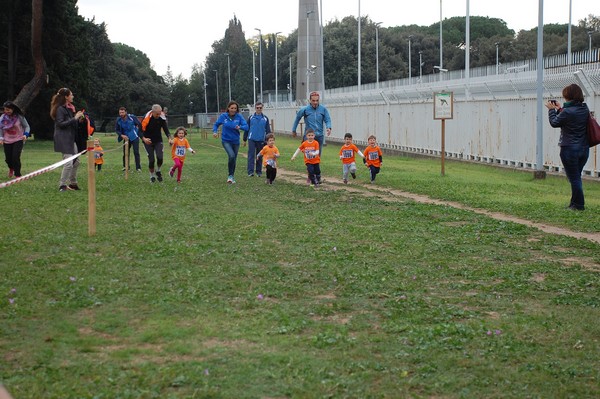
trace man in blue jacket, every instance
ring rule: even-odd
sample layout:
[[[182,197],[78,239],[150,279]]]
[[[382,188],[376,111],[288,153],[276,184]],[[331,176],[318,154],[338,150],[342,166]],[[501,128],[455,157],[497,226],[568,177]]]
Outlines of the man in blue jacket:
[[[115,129],[119,143],[123,140],[129,140],[128,154],[125,154],[125,147],[123,147],[123,170],[125,170],[125,156],[129,157],[129,152],[133,146],[133,149],[136,167],[136,171],[141,172],[141,168],[139,148],[139,139],[138,132],[141,127],[141,124],[136,116],[128,113],[126,107],[119,107],[119,118],[116,119]]]
[[[323,125],[325,125],[327,137],[331,134],[331,119],[328,110],[323,106],[319,104],[320,97],[318,92],[311,92],[309,97],[310,99],[310,104],[300,109],[297,114],[292,128],[292,132],[294,137],[297,135],[296,130],[301,118],[304,118],[305,130],[309,129],[313,129],[315,133],[315,139],[319,144],[319,155],[321,155],[324,142],[324,138]]]
[[[249,127],[248,131],[245,131],[243,136],[244,146],[248,143],[248,154],[247,169],[249,177],[254,176],[255,170],[257,176],[261,178],[262,172],[262,162],[257,159],[257,155],[265,145],[265,138],[267,134],[271,133],[269,118],[262,113],[263,105],[260,101],[255,104],[255,113],[249,117],[247,122]]]

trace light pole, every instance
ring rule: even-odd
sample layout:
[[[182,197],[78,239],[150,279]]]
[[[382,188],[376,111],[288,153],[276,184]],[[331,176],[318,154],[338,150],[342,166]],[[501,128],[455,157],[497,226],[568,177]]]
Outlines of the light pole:
[[[499,73],[499,42],[497,42],[495,43],[496,51],[496,75],[500,74]]]
[[[277,47],[277,35],[281,33],[282,32],[277,32],[274,34],[275,40],[275,108],[278,108],[278,66]]]
[[[218,113],[220,109],[219,108],[220,104],[219,97],[218,78],[218,69],[217,71],[216,69],[212,71],[214,71],[216,75],[216,88],[217,106],[217,113]]]
[[[373,25],[375,25],[376,33],[376,88],[379,89],[379,47],[378,43],[379,43],[378,33],[379,27],[381,24],[381,22],[378,22]]]
[[[358,58],[358,83],[357,81],[358,89],[358,105],[362,104],[361,103],[361,21],[360,4],[360,0],[358,2]]]
[[[230,102],[232,98],[231,95],[231,87],[230,70],[230,54],[228,53],[226,53],[228,66],[228,78],[229,100]]]
[[[567,52],[568,60],[568,65],[571,65],[572,61],[571,60],[571,44],[572,28],[571,24],[572,18],[572,0],[569,0],[569,14],[568,35],[568,47]]]
[[[254,106],[256,102],[256,79],[255,56],[255,52],[253,48],[251,48],[252,52],[253,66],[253,104]]]
[[[288,99],[291,104],[292,100],[292,56],[290,53],[289,60],[289,82],[288,86],[289,92],[289,97]]]
[[[206,75],[204,70],[201,72],[203,73],[204,83],[204,90],[205,108],[205,114],[208,114],[207,107],[207,86],[208,86],[206,82]]]
[[[262,102],[264,101],[263,96],[263,85],[262,64],[262,34],[261,29],[255,28],[259,33],[259,65],[260,85],[260,101]]]
[[[413,37],[413,35],[409,35],[408,38],[408,51],[409,69],[409,83],[410,83],[412,76],[412,69],[411,50],[411,41]]]
[[[419,51],[419,82],[422,82],[422,68],[423,64],[422,59],[422,51]]]
[[[440,57],[439,63],[439,67],[442,68],[443,68],[443,48],[442,19],[442,0],[440,0],[440,42],[439,59]]]
[[[598,32],[596,31],[588,31],[589,44],[588,47],[588,58],[589,56],[588,62],[592,62],[592,35]]]
[[[310,73],[309,50],[309,15],[315,12],[312,10],[306,12],[306,77],[307,75],[306,84],[306,98],[309,103],[310,99],[310,91],[309,87],[310,77]]]

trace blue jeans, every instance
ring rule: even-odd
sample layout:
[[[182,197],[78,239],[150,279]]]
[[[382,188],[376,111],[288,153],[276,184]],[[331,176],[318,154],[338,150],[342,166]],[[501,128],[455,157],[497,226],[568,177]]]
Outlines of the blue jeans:
[[[256,174],[260,176],[262,173],[262,162],[256,159],[256,157],[260,151],[261,151],[265,144],[266,143],[262,141],[248,140],[248,154],[247,171],[249,175],[254,173],[256,170]]]
[[[239,149],[240,143],[235,144],[230,142],[222,141],[222,145],[226,152],[228,156],[228,176],[234,176],[236,166],[237,156]]]
[[[571,200],[569,206],[580,210],[584,210],[584,197],[581,174],[589,156],[589,146],[570,145],[572,146],[562,146],[560,150],[560,157],[566,174],[571,186]]]

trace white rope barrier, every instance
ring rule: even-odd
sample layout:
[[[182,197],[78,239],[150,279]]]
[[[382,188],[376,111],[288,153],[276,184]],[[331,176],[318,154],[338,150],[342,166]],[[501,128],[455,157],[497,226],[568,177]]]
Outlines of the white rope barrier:
[[[35,171],[22,176],[0,184],[0,188],[4,188],[9,186],[42,174],[46,173],[66,164],[67,163],[72,161],[87,152],[87,149],[68,158],[51,165]]]

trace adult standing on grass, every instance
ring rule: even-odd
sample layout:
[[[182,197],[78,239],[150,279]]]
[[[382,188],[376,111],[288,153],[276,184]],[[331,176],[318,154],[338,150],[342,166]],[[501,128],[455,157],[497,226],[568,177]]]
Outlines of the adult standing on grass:
[[[136,170],[137,172],[141,172],[141,166],[139,148],[139,143],[140,141],[138,133],[142,126],[138,119],[135,115],[127,113],[126,107],[119,107],[119,116],[116,121],[115,129],[119,143],[123,140],[129,141],[127,155],[123,146],[123,170],[125,170],[126,157],[129,157],[131,148],[133,148]]]
[[[75,107],[73,104],[74,94],[67,88],[62,88],[52,97],[50,111],[50,116],[55,121],[54,136],[54,151],[62,153],[62,160],[66,159],[78,153],[75,140],[78,133],[78,128],[80,120],[84,117],[83,111],[76,111]],[[63,192],[69,190],[79,190],[77,179],[77,172],[80,162],[78,157],[72,161],[65,164],[62,171],[59,183],[59,191]]]
[[[158,104],[154,104],[151,110],[147,113],[142,122],[142,131],[140,135],[144,144],[148,156],[149,164],[150,180],[153,184],[157,180],[160,182],[164,181],[160,170],[163,163],[163,156],[164,148],[161,134],[161,130],[164,132],[170,145],[174,144],[167,125],[166,118],[162,112],[162,107]],[[155,168],[156,161],[156,170]]]
[[[319,157],[321,154],[324,141],[324,132],[323,127],[325,124],[327,137],[331,134],[331,119],[327,108],[319,104],[320,96],[318,92],[311,92],[309,97],[310,99],[310,104],[300,109],[297,113],[292,129],[292,133],[295,138],[297,134],[296,130],[301,119],[304,118],[305,132],[309,129],[313,130],[315,135],[315,139],[319,144]]]
[[[30,135],[30,126],[17,105],[10,101],[6,101],[3,105],[4,113],[0,118],[0,143],[3,147],[5,155],[5,160],[9,168],[8,177],[21,177],[21,154],[23,149],[24,143]]]
[[[221,141],[224,149],[228,156],[228,174],[227,183],[234,184],[235,180],[234,176],[236,167],[237,156],[240,144],[240,130],[244,131],[248,130],[248,125],[246,121],[239,112],[239,104],[235,101],[230,101],[227,107],[227,112],[222,113],[214,124],[213,129],[213,137],[218,137],[218,132],[219,126],[222,126]]]
[[[243,140],[244,142],[244,147],[248,142],[248,154],[247,171],[249,177],[254,176],[255,171],[258,177],[261,177],[262,173],[262,162],[256,157],[258,155],[265,145],[266,135],[271,133],[269,118],[263,114],[263,103],[257,102],[255,105],[255,113],[248,118],[248,130],[244,132]]]
[[[560,127],[561,131],[558,145],[560,146],[560,157],[566,174],[571,186],[571,199],[567,209],[584,211],[584,197],[581,174],[589,156],[589,144],[587,136],[587,124],[589,116],[589,110],[584,101],[584,96],[581,88],[576,84],[572,84],[562,89],[562,94],[565,100],[563,106],[557,100],[550,100],[545,104],[548,109],[549,122],[552,127]]]

